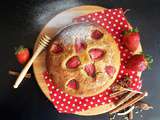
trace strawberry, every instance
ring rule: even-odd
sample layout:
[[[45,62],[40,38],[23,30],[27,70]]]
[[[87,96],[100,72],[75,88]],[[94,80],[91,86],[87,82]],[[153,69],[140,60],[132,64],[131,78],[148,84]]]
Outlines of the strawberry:
[[[50,50],[52,52],[58,54],[56,53],[60,53],[64,51],[63,50],[62,44],[58,43],[59,42],[54,42],[51,47]]]
[[[106,66],[105,69],[104,69],[107,74],[111,77],[113,77],[116,71],[115,67],[114,67],[110,65],[108,66]]]
[[[94,30],[91,34],[91,38],[92,38],[96,40],[97,40],[103,37],[103,33],[98,30]]]
[[[25,47],[21,46],[16,50],[15,54],[17,59],[20,64],[23,64],[27,62],[30,56],[29,49],[27,48],[23,48]]]
[[[86,66],[85,64],[84,70],[87,74],[89,76],[94,78],[96,75],[96,70],[94,64],[87,64]]]
[[[92,48],[94,49],[90,49],[89,52],[90,58],[93,60],[99,60],[104,56],[105,52],[105,51],[99,48]]]
[[[74,56],[72,57],[68,60],[66,64],[67,68],[73,69],[78,67],[81,63],[78,56]]]
[[[73,89],[77,89],[78,87],[77,81],[74,79],[72,80],[70,80],[67,85],[68,87]]]
[[[140,36],[137,28],[135,29],[129,30],[124,32],[124,35],[122,39],[125,45],[129,50],[133,52],[136,51],[140,43]]]
[[[153,58],[151,56],[142,54],[138,54],[133,56],[127,61],[126,68],[129,69],[136,71],[141,71],[142,72],[147,69],[148,66],[149,68],[149,63],[150,65],[153,61]]]
[[[75,49],[77,53],[78,53],[87,48],[87,44],[83,41],[80,39],[76,39],[75,42]]]

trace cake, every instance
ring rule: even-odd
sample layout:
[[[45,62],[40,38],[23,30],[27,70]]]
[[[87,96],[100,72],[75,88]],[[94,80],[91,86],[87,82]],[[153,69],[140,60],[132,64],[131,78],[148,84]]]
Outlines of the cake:
[[[49,75],[54,81],[55,86],[70,95],[80,97],[87,97],[95,95],[100,93],[110,87],[113,82],[114,82],[119,71],[120,63],[120,52],[117,44],[113,38],[111,34],[110,34],[105,30],[101,27],[95,24],[87,23],[82,23],[76,24],[70,26],[66,28],[57,35],[51,42],[47,49],[46,64]]]

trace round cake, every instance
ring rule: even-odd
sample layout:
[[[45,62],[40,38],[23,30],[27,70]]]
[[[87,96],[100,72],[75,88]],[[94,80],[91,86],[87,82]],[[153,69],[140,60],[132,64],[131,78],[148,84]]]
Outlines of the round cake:
[[[120,63],[120,52],[117,44],[109,33],[101,27],[95,24],[89,23],[81,23],[75,24],[67,27],[56,36],[52,41],[48,47],[47,51],[46,60],[47,69],[51,78],[52,78],[54,83],[59,89],[63,90],[67,94],[79,97],[86,97],[96,95],[110,87],[110,85],[114,82],[119,71]]]

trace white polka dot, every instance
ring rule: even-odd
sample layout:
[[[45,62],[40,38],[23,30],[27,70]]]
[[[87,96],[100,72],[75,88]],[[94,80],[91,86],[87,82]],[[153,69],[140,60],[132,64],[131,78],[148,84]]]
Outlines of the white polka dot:
[[[104,17],[104,21],[107,21],[106,17],[105,19]]]
[[[121,58],[121,62],[122,61],[125,59]]]
[[[45,76],[45,79],[48,79],[48,76]]]
[[[82,104],[81,100],[79,103],[80,104]]]
[[[132,85],[135,86],[135,83]]]
[[[117,38],[118,42],[122,41],[119,39],[118,39]]]
[[[107,97],[104,97],[104,100],[107,100]]]
[[[68,106],[64,107],[67,109],[68,109]]]
[[[99,14],[97,13],[93,14],[96,16]]]
[[[107,30],[109,27],[110,26],[106,26]]]
[[[99,97],[100,97],[104,96],[100,94]]]
[[[77,99],[73,100],[76,102],[77,102]]]
[[[106,24],[102,23],[100,24],[103,26]]]
[[[118,13],[117,17],[119,18],[120,16]]]
[[[101,14],[99,17],[100,18],[102,18]]]
[[[86,20],[86,22],[89,22],[89,20]]]
[[[66,96],[68,96],[67,92],[65,95]]]
[[[118,30],[122,29],[120,28],[122,27],[118,27]]]
[[[98,102],[100,102],[99,98],[97,101]]]
[[[60,96],[57,98],[61,99],[63,97]]]
[[[117,30],[115,33],[118,34]]]
[[[136,83],[138,80],[137,78],[134,79]]]
[[[84,99],[84,97],[81,97],[81,99]]]
[[[75,107],[75,104],[72,104],[73,107]]]
[[[109,24],[111,24],[111,21],[108,21]]]
[[[62,102],[61,106],[63,107],[64,105]]]
[[[112,15],[111,17],[112,21],[114,18]]]
[[[123,46],[120,46],[120,49],[123,49]]]
[[[58,108],[56,105],[53,107]]]
[[[129,26],[127,25],[123,26],[127,28]]]
[[[54,100],[56,99],[52,98],[52,102],[54,102]]]
[[[119,72],[124,73],[124,71],[122,70]]]
[[[57,101],[56,104],[59,104],[59,101]]]
[[[115,97],[115,100],[118,100],[118,97]]]
[[[106,16],[109,16],[109,14],[106,14]]]
[[[64,98],[63,101],[64,102],[67,100]]]
[[[85,103],[83,106],[87,106]]]
[[[49,79],[50,83],[52,80],[53,79]]]
[[[66,102],[69,104],[70,104],[70,101]]]
[[[123,11],[119,11],[120,15],[122,12]]]
[[[57,96],[56,92],[55,94],[54,92],[54,96]]]
[[[116,36],[113,36],[114,39],[116,39]]]
[[[115,22],[118,22],[118,19],[116,19]]]
[[[52,94],[52,91],[48,92],[51,94]]]
[[[138,85],[137,88],[138,89],[140,89]]]
[[[124,52],[123,54],[124,58],[126,55]]]
[[[47,86],[49,87],[50,85],[48,82]]]
[[[71,111],[73,111],[72,107],[70,110]]]
[[[62,108],[60,108],[58,109],[62,111]]]
[[[113,15],[117,14],[115,13],[117,12],[113,12]]]
[[[122,68],[125,69],[125,66],[123,64]]]
[[[113,9],[116,11],[117,11],[117,9]]]
[[[95,18],[92,18],[93,21],[95,21]]]
[[[91,107],[92,106],[88,106],[89,110]]]
[[[110,93],[106,92],[106,96],[107,95]],[[108,87],[108,89],[109,89],[109,88]]]
[[[133,77],[134,76],[130,76],[131,80]]]
[[[123,16],[122,18],[123,22],[125,19]]]
[[[104,14],[104,11],[101,11],[102,14]]]
[[[82,17],[81,20],[84,21],[86,19]]]
[[[118,78],[121,78],[121,75],[118,75]]]
[[[54,86],[50,87],[53,89],[54,89]]]
[[[111,29],[112,33],[114,30],[115,29]]]
[[[132,74],[135,74],[135,71],[132,71]]]
[[[63,112],[68,112],[66,110]]]
[[[99,19],[97,22],[98,23],[100,23]]]
[[[109,98],[108,102],[110,103],[111,101]]]
[[[91,18],[91,15],[88,15],[88,18]]]
[[[110,12],[111,12],[111,9],[107,10]]]
[[[87,102],[90,100],[86,99],[84,100]]]
[[[129,59],[132,57],[130,56],[126,57]]]
[[[71,99],[74,97],[70,96],[70,100]]]
[[[60,89],[56,89],[57,93],[59,90]]]
[[[92,100],[90,103],[91,104],[93,104]]]
[[[116,27],[116,24],[113,24],[114,27]]]
[[[92,97],[93,100],[95,100],[95,97]]]

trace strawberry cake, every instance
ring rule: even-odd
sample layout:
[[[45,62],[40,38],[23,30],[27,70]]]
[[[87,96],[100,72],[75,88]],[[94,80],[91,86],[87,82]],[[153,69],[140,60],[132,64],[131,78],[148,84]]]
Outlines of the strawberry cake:
[[[110,87],[115,80],[119,70],[120,64],[120,52],[117,44],[114,40],[111,34],[110,34],[105,30],[101,27],[97,25],[89,23],[78,23],[80,24],[75,24],[66,28],[57,35],[48,47],[47,51],[46,60],[47,69],[49,73],[49,76],[55,81],[53,81],[56,86],[67,94],[79,97],[87,97],[92,96],[98,94],[103,91]]]

